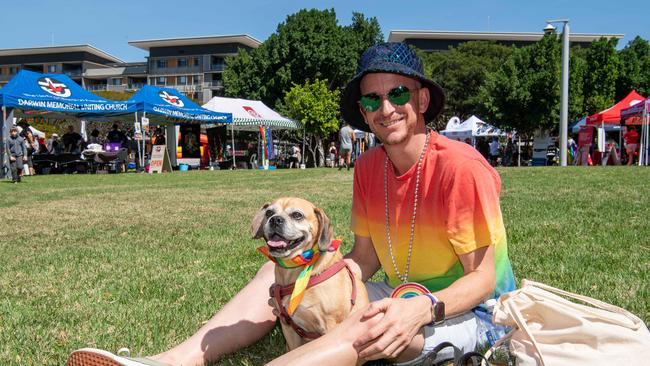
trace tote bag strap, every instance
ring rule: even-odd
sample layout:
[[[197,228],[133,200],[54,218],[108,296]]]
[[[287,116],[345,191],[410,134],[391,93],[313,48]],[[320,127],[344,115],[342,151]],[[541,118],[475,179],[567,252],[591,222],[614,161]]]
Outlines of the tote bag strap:
[[[512,317],[520,331],[524,333],[531,342],[538,356],[542,366],[546,366],[539,346],[528,326],[526,320],[518,309],[513,302],[507,300],[506,305]],[[509,336],[512,332],[508,334]]]
[[[624,316],[631,320],[634,324],[624,324],[618,323],[622,326],[633,329],[638,329],[641,325],[641,320],[633,314],[624,309],[587,296],[577,294],[566,291],[541,283],[524,279],[522,282],[522,287],[531,286],[559,295],[578,300],[591,305],[597,308],[613,312]]]

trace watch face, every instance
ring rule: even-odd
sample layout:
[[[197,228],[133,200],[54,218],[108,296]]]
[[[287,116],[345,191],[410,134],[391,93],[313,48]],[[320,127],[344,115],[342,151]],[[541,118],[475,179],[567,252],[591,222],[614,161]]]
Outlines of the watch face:
[[[436,323],[441,322],[445,320],[445,307],[444,302],[439,301],[434,304],[434,320]]]

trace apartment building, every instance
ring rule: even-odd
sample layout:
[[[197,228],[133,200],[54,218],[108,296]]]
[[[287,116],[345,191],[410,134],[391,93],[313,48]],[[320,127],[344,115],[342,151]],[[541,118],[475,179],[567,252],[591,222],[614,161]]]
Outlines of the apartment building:
[[[451,47],[455,47],[465,42],[482,40],[493,41],[508,46],[522,47],[538,41],[543,37],[544,32],[473,32],[410,30],[395,30],[390,32],[388,41],[393,42],[404,42],[427,52],[438,51],[446,51]],[[620,39],[624,37],[624,34],[591,34],[571,33],[569,38],[570,44],[586,47],[588,47],[590,43],[603,37],[607,39],[615,38]]]
[[[22,69],[44,73],[59,73],[67,75],[80,85],[84,86],[87,80],[84,75],[91,70],[110,68],[113,64],[123,64],[124,61],[90,45],[71,45],[69,46],[61,46],[7,49],[0,50],[0,87],[8,83],[17,72]]]
[[[147,62],[136,62],[134,63],[129,63],[115,64],[110,67],[98,69],[88,69],[84,75],[85,83],[84,87],[88,90],[93,91],[115,91],[119,92],[132,91],[138,91],[143,85],[147,84]]]
[[[204,103],[208,101],[214,96],[224,96],[224,90],[222,73],[225,67],[225,57],[237,54],[239,47],[248,50],[257,47],[262,43],[249,35],[228,35],[224,36],[212,36],[134,41],[129,42],[129,44],[149,52],[147,59],[147,84],[174,88],[184,93],[189,97]]]

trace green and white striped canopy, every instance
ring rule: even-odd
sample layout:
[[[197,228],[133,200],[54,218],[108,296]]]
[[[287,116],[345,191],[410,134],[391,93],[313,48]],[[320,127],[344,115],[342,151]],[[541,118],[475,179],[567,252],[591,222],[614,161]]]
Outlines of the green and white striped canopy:
[[[236,98],[214,97],[202,107],[214,111],[232,113],[233,121],[231,128],[241,131],[254,131],[258,130],[259,126],[270,127],[276,129],[299,129],[304,128],[300,122],[283,117],[260,101],[249,100]]]

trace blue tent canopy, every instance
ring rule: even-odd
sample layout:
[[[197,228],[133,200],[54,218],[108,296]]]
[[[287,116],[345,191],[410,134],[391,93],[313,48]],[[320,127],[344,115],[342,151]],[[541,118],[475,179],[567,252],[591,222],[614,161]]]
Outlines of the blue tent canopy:
[[[212,123],[232,123],[232,114],[217,112],[205,109],[195,103],[178,91],[171,88],[162,88],[150,85],[146,85],[133,95],[128,101],[136,105],[138,111],[165,117],[174,120],[188,120]]]
[[[43,74],[26,70],[20,70],[18,74],[11,79],[9,83],[0,90],[0,105],[24,111],[41,111],[45,114],[53,114],[95,116],[95,117],[131,113],[136,111],[135,105],[128,101],[112,101],[93,94],[82,88],[66,75],[62,74]]]
[[[569,130],[573,133],[579,133],[580,129],[580,127],[586,125],[587,119],[587,117],[585,117],[581,119],[577,121],[576,121],[569,126]],[[621,131],[621,127],[620,125],[608,124],[604,124],[604,128],[606,132],[615,131]],[[601,127],[599,126],[591,126],[594,127]]]

